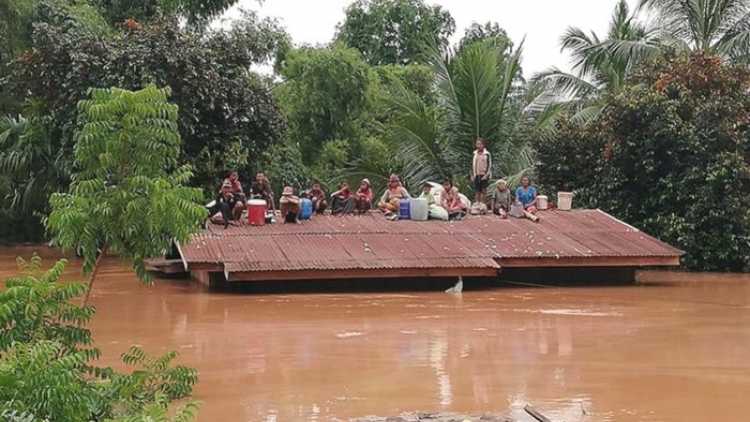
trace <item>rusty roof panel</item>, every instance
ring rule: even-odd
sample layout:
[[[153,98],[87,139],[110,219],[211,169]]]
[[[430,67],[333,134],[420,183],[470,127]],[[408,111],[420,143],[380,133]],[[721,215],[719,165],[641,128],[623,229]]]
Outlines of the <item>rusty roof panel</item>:
[[[570,257],[665,257],[680,256],[682,252],[598,210],[541,211],[541,223],[534,223],[525,219],[501,219],[494,216],[468,217],[462,221],[450,222],[433,221],[421,222],[404,220],[392,222],[375,213],[362,216],[316,216],[299,224],[276,224],[257,227],[244,226],[227,228],[212,226],[193,237],[190,243],[180,247],[185,263],[209,263],[224,264],[227,272],[320,269],[421,268],[486,268],[496,258],[501,264],[503,258]]]

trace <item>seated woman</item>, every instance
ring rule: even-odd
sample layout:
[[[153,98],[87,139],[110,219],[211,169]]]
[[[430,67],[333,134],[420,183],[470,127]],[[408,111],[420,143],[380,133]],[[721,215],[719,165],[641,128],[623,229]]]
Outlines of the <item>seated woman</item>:
[[[429,182],[425,182],[422,187],[422,192],[419,197],[426,199],[428,204],[428,218],[433,219],[447,221],[449,218],[447,211],[437,204],[435,196],[432,192],[432,186]]]
[[[324,191],[321,189],[320,182],[317,180],[313,182],[312,187],[307,193],[307,197],[311,200],[313,212],[318,214],[322,214],[326,209],[328,205],[326,196]]]
[[[401,184],[398,175],[392,174],[389,179],[389,183],[387,189],[380,199],[378,207],[382,212],[386,213],[398,212],[401,199],[412,198],[408,192]]]
[[[458,189],[454,186],[452,181],[450,178],[446,178],[443,183],[443,191],[441,194],[441,205],[443,209],[448,212],[450,220],[460,220],[466,215],[466,208],[461,199]]]
[[[497,215],[501,216],[503,218],[507,218],[511,204],[511,194],[507,186],[507,182],[502,179],[497,181],[496,186],[491,195],[492,199],[492,212]]]
[[[356,206],[356,204],[352,189],[351,191],[348,181],[344,180],[341,184],[339,189],[331,195],[332,203],[331,210],[332,214],[349,213],[354,213]]]
[[[223,224],[226,229],[230,223],[235,224],[241,220],[241,215],[245,207],[244,202],[233,192],[232,183],[224,182],[221,191],[216,198],[213,206],[209,210],[209,217],[211,222],[215,224]]]
[[[369,180],[366,178],[361,181],[360,186],[355,195],[356,211],[361,214],[368,212],[372,207],[372,200],[373,194],[371,189]]]
[[[538,212],[536,207],[538,192],[531,184],[531,179],[527,176],[523,176],[521,180],[521,186],[516,189],[515,196],[516,201],[522,202],[526,217],[534,221],[538,221],[539,217],[535,215]]]
[[[285,223],[298,223],[301,209],[300,198],[293,195],[293,189],[288,186],[283,189],[282,196],[280,200],[280,211]]]
[[[252,199],[261,199],[265,200],[267,204],[267,209],[275,211],[275,206],[273,198],[273,194],[271,186],[269,181],[263,173],[258,173],[256,176],[256,180],[253,184],[251,188],[250,194]]]

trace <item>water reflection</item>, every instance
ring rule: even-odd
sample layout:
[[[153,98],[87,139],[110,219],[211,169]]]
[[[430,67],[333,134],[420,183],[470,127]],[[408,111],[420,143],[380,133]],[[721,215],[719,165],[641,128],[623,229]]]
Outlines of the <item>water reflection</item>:
[[[446,360],[448,349],[447,339],[444,330],[436,330],[434,333],[434,338],[430,343],[430,360],[431,366],[434,371],[437,383],[439,402],[444,407],[450,406],[452,402],[452,396],[450,378],[446,371]]]
[[[395,414],[406,411],[505,411],[519,418],[529,402],[554,420],[640,422],[726,420],[750,419],[745,395],[750,389],[750,305],[750,284],[745,281],[681,283],[655,286],[578,289],[514,289],[449,295],[445,293],[259,296],[206,293],[202,287],[178,281],[160,281],[152,288],[140,285],[116,265],[110,265],[95,289],[92,301],[100,310],[92,327],[107,364],[114,364],[129,344],[141,344],[154,353],[174,349],[181,353],[181,362],[201,371],[197,395],[203,402],[200,421],[321,421],[372,414]],[[0,269],[6,274],[13,268],[9,265]]]

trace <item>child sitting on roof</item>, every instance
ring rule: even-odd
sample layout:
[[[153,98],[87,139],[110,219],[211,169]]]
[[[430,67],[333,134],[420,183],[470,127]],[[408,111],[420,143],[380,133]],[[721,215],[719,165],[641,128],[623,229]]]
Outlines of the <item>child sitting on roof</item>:
[[[425,182],[422,187],[422,192],[419,197],[426,199],[428,204],[428,218],[433,219],[447,221],[449,218],[447,211],[437,204],[435,196],[432,192],[432,186],[429,182]]]
[[[443,191],[441,195],[441,205],[449,215],[449,219],[454,220],[461,220],[466,214],[466,207],[462,202],[458,188],[456,188],[450,178],[446,178],[443,183]]]
[[[299,197],[293,195],[293,189],[288,186],[283,189],[282,196],[280,200],[280,211],[285,223],[298,223],[301,209]]]
[[[372,207],[372,199],[373,195],[372,191],[370,187],[370,180],[366,178],[361,181],[360,186],[355,195],[356,208],[357,212],[363,214],[369,211]]]
[[[325,193],[322,189],[319,181],[313,181],[312,187],[307,193],[307,197],[311,200],[312,204],[313,211],[318,214],[322,214],[328,206]]]

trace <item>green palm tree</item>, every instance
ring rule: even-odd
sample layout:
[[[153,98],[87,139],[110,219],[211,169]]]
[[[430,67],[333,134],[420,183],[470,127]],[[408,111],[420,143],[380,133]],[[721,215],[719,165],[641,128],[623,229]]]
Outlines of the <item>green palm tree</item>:
[[[389,168],[370,169],[366,158],[357,163],[358,174],[368,176],[376,180],[385,180],[389,172],[398,172],[412,190],[427,180],[453,177],[456,184],[464,187],[468,182],[471,156],[476,138],[482,138],[493,155],[493,174],[497,176],[516,177],[532,168],[533,162],[528,140],[551,121],[549,111],[535,106],[540,91],[519,82],[521,58],[523,43],[511,52],[509,43],[491,42],[476,42],[457,51],[449,50],[442,52],[435,47],[431,48],[430,63],[436,78],[436,105],[427,104],[423,99],[404,88],[396,86],[392,95],[386,100],[395,118],[384,126],[383,131],[395,157]]]
[[[664,46],[682,53],[700,51],[718,55],[732,62],[750,64],[750,0],[639,0],[638,10],[647,13],[652,19],[655,30],[653,39],[658,47],[637,41],[624,41],[616,40],[597,46],[591,54],[598,56],[610,56],[620,60],[640,60],[649,59],[660,55],[665,51]]]
[[[750,0],[639,0],[639,7],[655,17],[655,22],[662,32],[661,42],[686,52],[701,51],[717,54],[734,61],[748,62],[750,50]]]
[[[605,93],[615,94],[621,90],[627,77],[638,60],[658,54],[659,50],[658,38],[661,32],[638,21],[636,15],[631,12],[626,0],[620,0],[616,7],[610,22],[606,38],[601,38],[593,31],[589,34],[578,28],[570,27],[561,38],[561,50],[569,53],[572,58],[573,72],[565,72],[557,68],[553,68],[535,75],[532,80],[548,84],[548,101],[568,109],[574,120],[582,122],[590,121],[600,113],[604,104],[603,97]],[[632,54],[621,54],[626,51]]]

